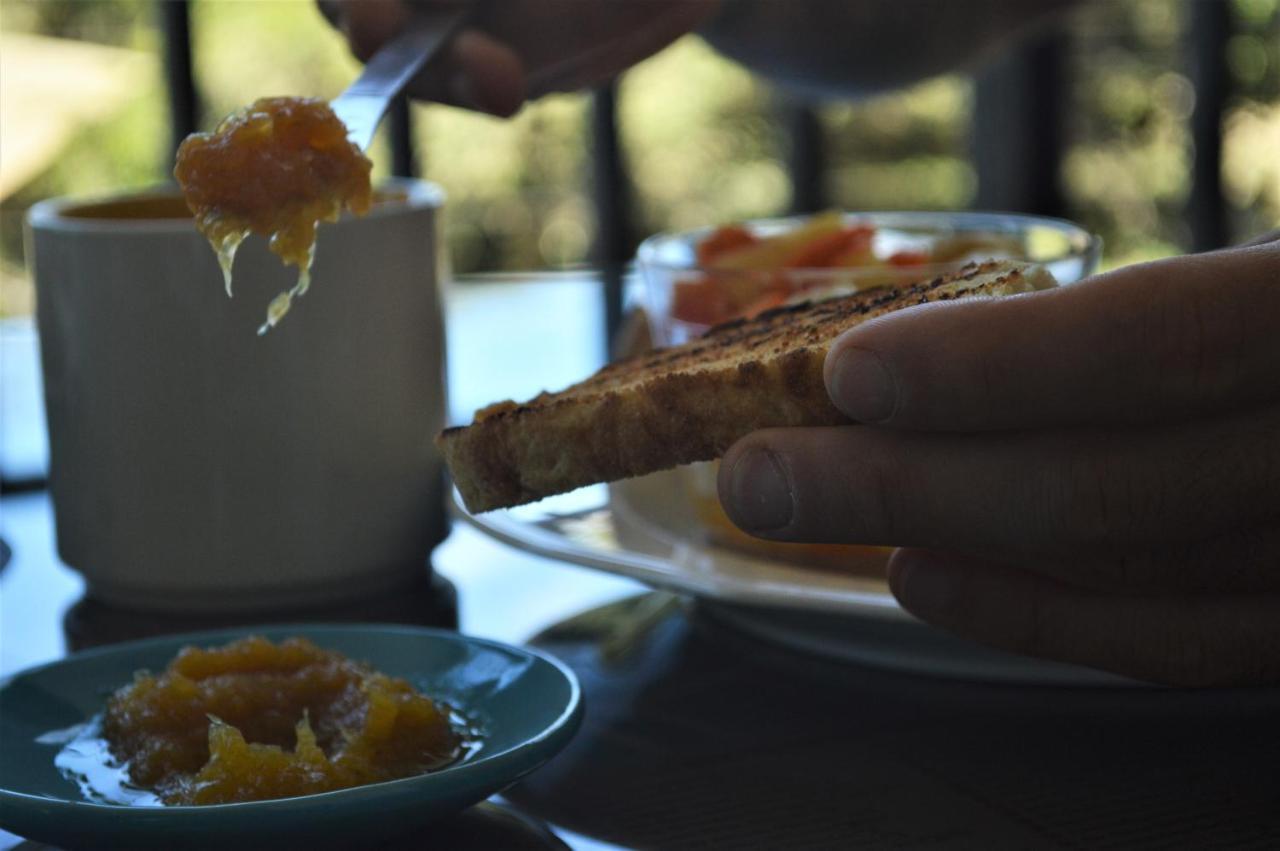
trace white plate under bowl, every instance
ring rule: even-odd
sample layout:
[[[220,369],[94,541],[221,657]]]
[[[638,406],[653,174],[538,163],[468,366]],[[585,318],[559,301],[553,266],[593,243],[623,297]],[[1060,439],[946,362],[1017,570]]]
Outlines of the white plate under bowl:
[[[920,622],[899,607],[882,579],[804,568],[716,545],[707,539],[675,470],[605,485],[597,485],[521,507],[475,515],[467,511],[455,489],[452,508],[457,516],[498,540],[527,552],[639,580],[647,585],[696,597],[704,612],[716,620],[769,641],[809,653],[892,669],[981,681],[1080,686],[1126,686],[1134,681],[1080,667],[1043,661],[993,650],[958,638]]]

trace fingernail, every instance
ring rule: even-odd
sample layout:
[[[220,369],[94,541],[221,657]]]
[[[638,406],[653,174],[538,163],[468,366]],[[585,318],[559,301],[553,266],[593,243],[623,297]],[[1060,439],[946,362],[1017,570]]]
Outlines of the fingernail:
[[[889,565],[888,578],[891,591],[904,608],[925,620],[930,620],[950,609],[954,598],[954,577],[948,565],[926,553],[899,551]]]
[[[831,373],[832,379],[828,391],[837,407],[853,419],[866,423],[883,422],[891,417],[897,405],[897,394],[896,385],[882,357],[876,351],[848,346],[838,351]]]
[[[738,458],[731,472],[728,512],[735,524],[747,531],[763,532],[782,528],[790,524],[793,513],[793,498],[789,481],[776,455],[766,450],[753,449]]]

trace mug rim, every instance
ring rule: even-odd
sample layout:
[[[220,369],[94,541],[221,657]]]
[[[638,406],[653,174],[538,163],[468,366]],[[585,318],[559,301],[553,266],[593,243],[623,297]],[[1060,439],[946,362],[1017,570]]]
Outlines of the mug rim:
[[[135,200],[159,198],[181,198],[181,192],[175,183],[163,183],[144,188],[114,191],[99,195],[77,196],[61,196],[42,200],[33,205],[27,213],[27,225],[34,229],[70,232],[125,234],[195,232],[195,224],[193,218],[99,218],[69,215],[72,210]],[[401,190],[405,197],[374,205],[363,218],[376,219],[411,211],[437,210],[443,206],[446,196],[442,187],[433,182],[415,178],[389,177],[377,184],[375,191],[382,189]]]

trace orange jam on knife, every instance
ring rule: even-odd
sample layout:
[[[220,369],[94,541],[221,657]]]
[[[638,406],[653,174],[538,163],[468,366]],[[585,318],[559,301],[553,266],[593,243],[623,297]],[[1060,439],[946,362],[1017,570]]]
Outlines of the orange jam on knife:
[[[368,666],[295,637],[277,644],[252,636],[216,649],[185,648],[159,677],[143,672],[109,699],[101,731],[114,757],[127,764],[131,782],[154,791],[165,804],[213,804],[297,796],[416,775],[443,767],[461,757],[465,742],[449,720],[449,709],[417,692],[407,681],[383,675]]]
[[[230,295],[231,269],[236,249],[250,233],[269,238],[271,250],[286,264],[299,268],[298,284],[272,301],[263,332],[280,322],[294,299],[307,291],[318,222],[336,220],[345,208],[363,215],[371,205],[370,161],[347,137],[347,129],[325,101],[314,99],[279,97],[262,99],[224,119],[212,133],[192,133],[179,148],[174,172],[198,226],[218,254]]]

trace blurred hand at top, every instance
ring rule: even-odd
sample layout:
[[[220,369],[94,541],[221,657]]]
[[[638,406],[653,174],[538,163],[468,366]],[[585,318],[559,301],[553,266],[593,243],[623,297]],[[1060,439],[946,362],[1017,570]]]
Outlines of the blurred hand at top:
[[[599,85],[703,24],[717,11],[721,0],[645,0],[636,3],[617,0],[491,0],[483,3],[473,24],[455,37],[444,53],[418,76],[408,89],[411,96],[503,116],[514,114],[525,102],[552,92],[577,90]],[[399,32],[417,8],[461,5],[459,0],[320,0],[320,8],[329,20],[344,31],[355,55],[363,62]]]

